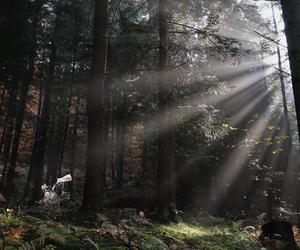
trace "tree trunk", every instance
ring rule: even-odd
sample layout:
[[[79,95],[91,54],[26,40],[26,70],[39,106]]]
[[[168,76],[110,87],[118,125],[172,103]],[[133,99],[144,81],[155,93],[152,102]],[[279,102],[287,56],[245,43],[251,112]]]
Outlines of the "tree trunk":
[[[1,98],[0,105],[1,117],[0,117],[1,119],[4,114],[3,110],[4,108],[5,99],[6,95],[6,86],[7,85],[3,84],[3,90],[2,88]]]
[[[4,165],[1,178],[1,188],[5,190],[3,190],[5,194],[7,193],[5,189],[5,184],[7,177],[7,172],[11,165],[9,159],[9,155],[10,155],[13,136],[14,131],[15,127],[15,122],[14,122],[16,115],[16,103],[17,97],[18,83],[16,79],[14,79],[10,82],[9,87],[9,92],[8,109],[7,118],[6,123],[7,123],[4,140],[3,145],[3,152],[2,157],[4,161]]]
[[[42,117],[41,116],[44,103],[45,90],[43,81],[41,81],[39,88],[39,98],[38,107],[37,118],[35,124],[35,128],[34,141],[33,148],[31,154],[31,161],[33,157],[34,150],[36,150],[35,145],[36,142],[39,134],[40,132],[41,119]],[[22,199],[22,202],[25,203],[29,190],[29,185],[32,173],[32,169],[30,166],[29,168],[26,181],[26,182]],[[42,69],[42,75],[44,75],[44,71]]]
[[[115,165],[115,144],[116,124],[115,117],[113,109],[114,109],[113,105],[113,99],[111,99],[111,108],[112,106],[111,113],[111,136],[110,140],[111,160],[111,179],[114,180],[115,180],[116,176]]]
[[[44,158],[46,148],[47,132],[48,134],[49,123],[50,107],[52,87],[51,85],[54,83],[55,73],[56,58],[57,50],[53,41],[52,43],[51,48],[50,65],[49,63],[48,79],[45,88],[44,98],[41,113],[41,115],[37,129],[38,129],[33,146],[30,167],[26,186],[24,196],[28,204],[32,204],[41,197],[41,187],[43,174]]]
[[[72,73],[72,77],[69,96],[68,98],[67,111],[67,112],[66,116],[64,120],[63,131],[64,131],[62,137],[62,145],[61,145],[59,157],[60,157],[59,161],[58,165],[59,163],[58,169],[59,167],[59,172],[61,173],[62,166],[65,152],[65,147],[68,133],[70,116],[70,112],[72,104],[73,94],[74,76],[75,71],[74,66],[73,66]],[[75,61],[74,63],[73,65],[75,65]]]
[[[29,87],[29,82],[24,82],[21,91],[21,98],[19,102],[19,108],[16,122],[16,126],[12,144],[11,154],[9,160],[10,158],[10,164],[7,170],[7,173],[4,182],[4,184],[6,192],[6,197],[9,197],[13,190],[13,182],[15,171],[19,146],[22,128],[25,114],[25,107],[27,98],[27,94]]]
[[[288,108],[286,95],[285,84],[283,73],[281,54],[280,46],[278,44],[277,47],[277,53],[278,61],[279,75],[281,87],[284,113],[286,119],[287,127],[287,131],[290,138],[291,135],[289,120],[288,113]],[[276,37],[278,38],[279,35],[278,28],[275,15],[274,7],[274,3],[272,1],[271,3],[272,13],[273,19],[274,29]]]
[[[300,45],[299,47],[300,41],[300,0],[281,0],[282,9],[283,13],[283,17],[285,25],[285,30],[288,46],[288,51],[290,62],[290,67],[292,75],[292,81],[295,100],[295,104],[297,117],[298,129],[298,134],[300,131]]]
[[[126,123],[125,119],[126,117],[126,113],[125,115],[126,109],[125,96],[123,92],[122,91],[119,97],[119,101],[118,114],[116,128],[116,157],[115,161],[116,173],[116,183],[118,188],[121,188],[123,184],[124,172],[124,147],[125,141]]]
[[[6,133],[7,126],[5,125],[3,129],[1,137],[0,148],[1,160],[4,160],[2,156],[2,151],[4,144],[5,137]]]
[[[76,72],[77,55],[79,39],[79,33],[80,21],[78,17],[78,13],[75,13],[76,17],[75,20],[76,26],[75,37],[73,43],[73,56],[71,74],[71,80],[70,84],[68,101],[67,108],[67,114],[65,118],[64,130],[62,144],[60,155],[59,166],[60,173],[61,172],[63,160],[64,159],[65,147],[67,139],[68,132],[70,119],[70,112],[72,104],[74,88],[74,84]],[[76,2],[75,7],[78,3],[76,0]]]
[[[47,167],[46,176],[46,183],[48,186],[54,184],[56,176],[54,164],[55,150],[57,145],[56,144],[55,131],[57,130],[55,127],[55,115],[53,114],[51,115],[50,115],[48,123],[49,123],[48,128],[47,144],[46,163]]]
[[[170,84],[167,80],[166,76],[167,56],[167,0],[159,0],[159,36],[160,40],[159,51],[159,112],[162,116],[159,123],[158,156],[157,186],[157,191],[158,213],[161,218],[166,219],[169,217],[169,207],[172,197],[172,181],[173,157],[173,146],[174,142],[172,129],[170,129],[169,124],[171,118],[169,112],[171,102],[170,93],[171,93]]]
[[[73,193],[74,177],[74,173],[76,161],[77,142],[77,133],[79,118],[80,101],[80,97],[78,95],[76,102],[75,114],[74,123],[72,131],[72,135],[71,146],[69,167],[70,173],[73,178],[73,180],[70,184],[70,193],[72,199]]]
[[[91,70],[91,78],[87,85],[87,108],[88,128],[87,151],[87,159],[86,174],[84,192],[82,207],[82,211],[97,211],[102,210],[103,206],[104,187],[105,169],[105,155],[104,148],[106,148],[104,138],[106,138],[105,133],[105,126],[103,97],[104,81],[106,67],[107,53],[107,34],[108,2],[107,0],[96,0],[95,3],[94,31],[93,52]]]
[[[51,127],[47,142],[47,148],[48,162],[47,167],[48,165],[47,180],[47,184],[52,186],[56,181],[59,176],[61,176],[60,167],[59,162],[60,164],[61,154],[61,150],[63,142],[63,137],[65,121],[65,117],[60,114],[56,114],[58,115],[53,114],[52,116]]]
[[[34,62],[36,55],[36,32],[39,20],[40,12],[42,5],[42,1],[38,0],[35,3],[35,9],[33,22],[32,27],[32,40],[31,47],[28,58],[29,65],[27,74],[26,75],[26,79],[23,81],[21,89],[21,94],[19,103],[18,112],[15,131],[12,148],[10,158],[10,162],[11,166],[9,167],[7,175],[7,179],[5,185],[7,192],[7,196],[9,197],[13,190],[13,182],[16,165],[20,140],[22,129],[25,113],[26,104],[27,100],[29,87],[33,80],[34,68]]]
[[[282,11],[283,13],[283,17],[285,25],[285,32],[287,40],[290,66],[293,89],[294,94],[295,106],[297,118],[298,132],[298,137],[300,134],[300,45],[299,47],[300,41],[300,0],[281,0]],[[300,211],[300,199],[297,197],[296,204],[297,213]],[[298,225],[300,225],[300,218],[298,218]],[[300,139],[300,137],[297,138]]]

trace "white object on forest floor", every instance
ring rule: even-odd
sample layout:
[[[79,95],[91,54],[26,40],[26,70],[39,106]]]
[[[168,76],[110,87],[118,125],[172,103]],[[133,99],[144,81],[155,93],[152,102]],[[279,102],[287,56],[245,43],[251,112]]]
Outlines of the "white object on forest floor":
[[[244,231],[251,233],[257,232],[256,231],[256,230],[254,226],[246,226],[244,229]]]
[[[65,184],[63,183],[70,182],[72,181],[72,177],[69,173],[68,175],[63,176],[65,177],[58,178],[56,183],[53,185],[52,190],[53,191],[54,191],[56,187],[62,186]]]
[[[44,196],[38,203],[48,208],[51,207],[55,207],[60,208],[60,205],[61,201],[66,200],[70,198],[70,196],[69,192],[65,192],[65,183],[73,181],[72,180],[72,176],[69,174],[57,179],[56,183],[51,187],[44,184],[41,188],[44,194]]]

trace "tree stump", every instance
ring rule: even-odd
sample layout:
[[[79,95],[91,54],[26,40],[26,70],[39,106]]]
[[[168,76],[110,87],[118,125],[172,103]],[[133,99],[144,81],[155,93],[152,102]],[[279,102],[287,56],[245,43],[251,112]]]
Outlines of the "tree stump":
[[[261,226],[263,227],[262,228],[262,232],[259,237],[259,239],[263,245],[267,242],[271,240],[277,240],[282,242],[288,247],[285,249],[296,249],[296,244],[292,227],[291,223],[286,221],[271,221]]]

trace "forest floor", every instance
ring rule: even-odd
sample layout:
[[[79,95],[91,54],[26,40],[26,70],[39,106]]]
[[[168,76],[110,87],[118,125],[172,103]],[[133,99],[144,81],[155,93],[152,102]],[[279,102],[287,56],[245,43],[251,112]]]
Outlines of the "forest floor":
[[[106,210],[103,214],[85,215],[71,213],[63,214],[48,212],[40,208],[26,211],[21,210],[17,211],[6,209],[2,209],[0,216],[1,233],[0,238],[0,249],[60,249],[64,250],[89,249],[122,249],[161,250],[168,249],[177,250],[181,249],[220,250],[250,250],[263,249],[254,233],[249,233],[242,229],[246,226],[244,222],[234,222],[209,216],[205,216],[186,215],[177,223],[173,223],[161,224],[146,218],[141,214],[137,216],[126,217],[121,210]]]

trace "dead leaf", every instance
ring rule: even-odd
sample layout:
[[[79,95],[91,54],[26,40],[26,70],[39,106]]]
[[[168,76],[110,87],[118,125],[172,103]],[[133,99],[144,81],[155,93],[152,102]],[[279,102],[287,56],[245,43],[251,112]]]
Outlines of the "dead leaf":
[[[9,232],[5,233],[5,236],[11,239],[17,239],[17,240],[21,239],[23,234],[24,234],[24,231],[22,227],[19,227],[15,229],[11,229]]]

